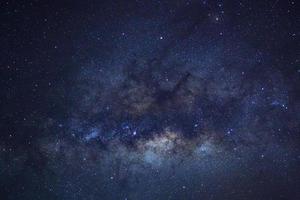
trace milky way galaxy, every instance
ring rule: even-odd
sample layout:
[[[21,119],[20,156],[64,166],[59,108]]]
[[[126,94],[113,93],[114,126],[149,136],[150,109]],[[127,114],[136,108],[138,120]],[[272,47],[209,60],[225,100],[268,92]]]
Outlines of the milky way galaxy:
[[[300,131],[299,22],[295,1],[178,1],[76,1],[70,4],[40,2],[36,1],[25,3],[6,1],[3,14],[6,19],[1,26],[7,31],[1,38],[3,44],[4,72],[1,89],[5,96],[2,108],[0,147],[0,193],[3,199],[31,199],[148,200],[261,199],[299,199],[300,167],[299,135]]]

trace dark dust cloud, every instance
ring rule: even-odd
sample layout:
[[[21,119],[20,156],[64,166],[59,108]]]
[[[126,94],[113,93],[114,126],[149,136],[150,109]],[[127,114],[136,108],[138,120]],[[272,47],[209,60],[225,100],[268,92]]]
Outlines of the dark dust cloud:
[[[9,1],[1,3],[1,84],[0,191],[1,199],[83,200],[173,200],[240,199],[263,200],[274,199],[295,200],[300,199],[300,148],[300,93],[299,2],[290,0],[258,1],[185,1],[181,0],[167,1]]]

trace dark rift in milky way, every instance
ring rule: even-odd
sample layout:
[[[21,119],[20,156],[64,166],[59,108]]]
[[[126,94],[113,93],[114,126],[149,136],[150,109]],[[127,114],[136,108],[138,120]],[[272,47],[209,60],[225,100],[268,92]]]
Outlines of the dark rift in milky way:
[[[157,73],[160,77],[164,73],[164,69],[169,68],[169,72],[173,73],[173,72],[177,73],[175,66],[165,66],[164,61],[175,46],[191,36],[200,24],[204,22],[207,18],[207,12],[201,12],[201,6],[188,7],[184,9],[178,10],[176,16],[169,22],[175,29],[174,34],[168,42],[161,48],[158,56],[153,58],[149,58],[143,66],[140,66],[139,59],[135,58],[129,62],[129,63],[124,69],[124,73],[126,78],[122,86],[114,99],[118,101],[119,106],[117,106],[120,111],[122,116],[127,113],[129,114],[128,118],[137,118],[134,116],[138,116],[137,121],[143,124],[143,120],[148,120],[150,115],[154,115],[151,120],[154,126],[152,130],[147,129],[147,132],[157,131],[157,126],[171,126],[176,124],[176,118],[174,122],[170,116],[173,115],[175,107],[180,108],[184,104],[189,107],[187,104],[191,105],[195,99],[194,93],[200,91],[192,91],[187,84],[190,79],[194,79],[197,83],[201,91],[205,86],[205,81],[193,75],[187,70],[180,71],[177,80],[173,80],[172,86],[166,89],[162,88],[159,79],[157,79]],[[188,115],[185,110],[177,110],[177,118],[180,119],[180,112],[184,112]],[[184,102],[187,97],[194,98],[189,102]],[[183,28],[180,25],[185,22],[189,24]],[[184,69],[183,65],[178,67]],[[193,129],[187,130],[193,132]],[[142,67],[142,71],[138,69]],[[194,116],[191,112],[190,116]]]

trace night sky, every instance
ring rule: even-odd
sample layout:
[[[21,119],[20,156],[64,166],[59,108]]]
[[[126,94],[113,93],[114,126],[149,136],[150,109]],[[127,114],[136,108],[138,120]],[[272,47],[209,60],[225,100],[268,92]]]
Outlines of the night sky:
[[[0,200],[216,200],[300,200],[300,2],[289,0],[230,1],[196,0],[149,1],[145,0],[51,1],[20,1],[1,1],[0,45],[1,80],[0,135]]]

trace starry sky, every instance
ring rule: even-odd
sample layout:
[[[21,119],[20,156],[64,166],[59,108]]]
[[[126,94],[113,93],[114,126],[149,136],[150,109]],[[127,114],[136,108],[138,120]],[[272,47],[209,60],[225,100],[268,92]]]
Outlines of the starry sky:
[[[1,81],[0,160],[0,199],[8,200],[207,200],[223,199],[234,200],[300,200],[300,39],[299,1],[291,0],[236,1],[232,0],[154,0],[42,1],[29,1],[1,1],[0,41]]]

